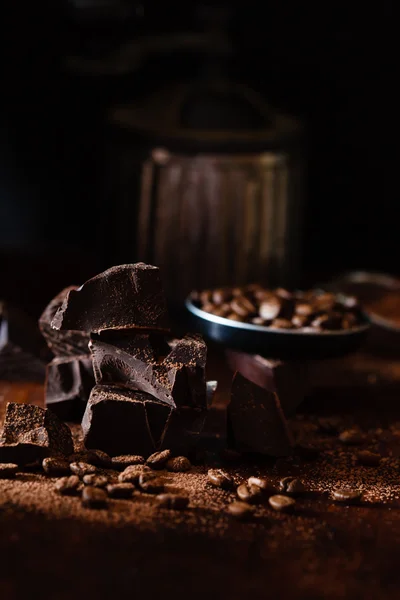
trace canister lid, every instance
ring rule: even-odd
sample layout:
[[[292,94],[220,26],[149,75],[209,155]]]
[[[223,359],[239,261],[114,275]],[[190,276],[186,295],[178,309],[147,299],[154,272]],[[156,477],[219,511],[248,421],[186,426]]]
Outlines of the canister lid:
[[[268,106],[255,91],[244,85],[221,80],[213,81],[196,81],[170,86],[148,96],[136,104],[118,106],[113,109],[110,116],[111,123],[122,130],[142,136],[153,145],[164,145],[172,150],[242,152],[282,150],[287,146],[298,142],[301,137],[302,127],[299,121]]]

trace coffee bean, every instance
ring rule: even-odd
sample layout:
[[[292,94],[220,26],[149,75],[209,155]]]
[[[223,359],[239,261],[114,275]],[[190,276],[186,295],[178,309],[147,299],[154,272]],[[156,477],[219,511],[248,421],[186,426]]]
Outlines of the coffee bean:
[[[147,472],[147,474],[151,472],[146,465],[131,465],[126,468],[118,477],[119,483],[134,483],[134,484],[138,483],[140,475]]]
[[[252,503],[256,503],[261,501],[263,496],[262,489],[254,485],[248,486],[244,483],[237,487],[237,494],[240,499],[245,502]]]
[[[247,483],[248,486],[256,486],[262,490],[265,494],[273,495],[277,493],[275,486],[270,482],[266,479],[260,477],[252,476],[248,478]]]
[[[203,311],[213,314],[216,308],[214,304],[212,303],[205,303],[207,304],[203,304],[202,307],[201,307]]]
[[[108,484],[107,489],[108,495],[113,498],[124,499],[131,498],[133,494],[134,490],[134,485],[130,483],[117,483],[115,484]]]
[[[214,310],[212,312],[215,316],[219,316],[225,318],[226,318],[229,313],[231,312],[231,308],[230,305],[229,305],[223,304],[225,305],[217,306],[216,306]]]
[[[297,316],[307,317],[311,316],[314,312],[314,308],[310,303],[300,302],[295,305],[295,309],[294,309]]]
[[[324,314],[314,319],[311,323],[312,327],[320,328],[324,330],[337,330],[341,328],[342,324],[342,315],[339,313],[327,313],[329,314]]]
[[[0,479],[9,479],[13,478],[18,470],[18,465],[13,463],[0,463]]]
[[[192,465],[191,464],[188,458],[187,458],[183,456],[177,456],[179,457],[174,457],[169,459],[166,464],[167,471],[168,470],[174,472],[184,472],[190,470]]]
[[[95,474],[88,474],[83,477],[83,483],[90,486],[97,487],[105,487],[108,483],[108,479],[106,476]]]
[[[355,309],[359,307],[359,303],[358,299],[354,296],[347,296],[347,295],[341,297],[341,301],[344,307],[348,309]]]
[[[68,461],[64,459],[53,457],[48,457],[43,460],[42,465],[43,469],[45,473],[51,476],[59,476],[66,475],[70,473],[70,465]]]
[[[308,321],[308,317],[300,315],[294,315],[291,320],[292,324],[295,328],[301,328],[305,327]]]
[[[94,450],[89,450],[88,453],[87,460],[82,462],[86,462],[92,465],[105,468],[109,468],[111,465],[111,457],[105,452],[101,450],[96,449]]]
[[[293,297],[293,293],[284,288],[277,288],[276,290],[275,288],[275,293],[278,297],[283,299],[286,300],[291,300]]]
[[[371,467],[379,466],[381,460],[381,456],[379,454],[366,450],[362,451],[360,451],[357,455],[357,459],[360,464],[366,466],[373,466]]]
[[[119,470],[123,470],[127,467],[133,465],[140,465],[145,463],[144,457],[137,455],[122,455],[120,456],[112,457],[111,461],[111,465],[113,469]]]
[[[253,515],[255,508],[246,502],[240,501],[235,501],[228,505],[227,510],[231,515],[239,520],[245,520],[249,518]]]
[[[327,312],[333,310],[336,304],[336,298],[334,294],[330,293],[323,293],[314,297],[313,302],[315,309],[319,311]]]
[[[279,480],[279,489],[282,491],[286,492],[289,483],[296,479],[295,477],[291,476],[287,476]]]
[[[216,487],[219,487],[225,489],[230,489],[234,486],[234,481],[232,477],[225,471],[221,469],[210,469],[207,474],[209,482]]]
[[[70,464],[70,471],[74,474],[82,478],[85,475],[95,473],[97,469],[96,468],[95,466],[88,463],[82,462],[74,462]]]
[[[362,493],[358,490],[350,488],[338,488],[334,490],[332,494],[335,501],[339,502],[348,503],[355,503],[360,500]]]
[[[295,504],[295,500],[291,497],[285,496],[279,494],[270,497],[269,502],[270,506],[275,510],[281,512],[289,511],[293,508]]]
[[[228,319],[239,322],[243,322],[243,319],[241,317],[234,313],[231,313],[226,316],[227,320]]]
[[[243,295],[243,291],[242,288],[238,287],[233,287],[231,291],[233,297],[241,297]]]
[[[268,319],[268,321],[264,319],[261,317],[255,317],[251,319],[251,323],[255,325],[263,326],[267,326],[270,322]]]
[[[287,494],[295,496],[303,494],[306,490],[306,489],[303,483],[300,479],[291,477],[286,477],[281,480],[280,483],[281,490],[286,492]]]
[[[358,445],[364,442],[365,438],[363,433],[357,429],[351,429],[343,431],[339,436],[339,440],[344,444],[349,445]]]
[[[152,494],[159,494],[163,492],[165,484],[165,480],[154,474],[150,473],[142,473],[139,478],[139,485],[142,490],[147,493]]]
[[[271,328],[280,329],[293,329],[293,323],[287,319],[277,318],[272,321],[270,325]]]
[[[199,298],[202,305],[210,303],[212,299],[212,292],[209,290],[205,290],[201,292],[200,291]]]
[[[157,495],[156,499],[160,507],[169,509],[178,510],[184,510],[188,506],[189,500],[186,496],[178,495],[167,493],[164,493]]]
[[[259,307],[259,316],[266,320],[272,320],[277,318],[281,310],[282,306],[282,302],[277,297],[271,296],[271,297],[262,301]]]
[[[152,469],[162,469],[171,456],[171,451],[168,449],[162,451],[154,453],[147,458],[146,464]]]
[[[78,493],[81,484],[78,475],[73,475],[68,477],[64,477],[60,479],[56,482],[55,487],[60,494],[65,495],[73,495]]]
[[[255,315],[257,311],[256,308],[250,300],[244,296],[240,296],[233,299],[230,304],[232,311],[236,314],[243,318],[246,318],[252,315]]]
[[[232,296],[231,290],[230,290],[226,288],[221,288],[213,291],[212,295],[212,299],[215,305],[219,306],[222,305],[230,300]]]
[[[345,329],[350,329],[354,327],[358,324],[357,317],[352,313],[345,313],[342,320],[342,328]]]
[[[107,496],[106,492],[102,489],[95,487],[88,486],[83,489],[82,496],[82,504],[85,508],[98,509],[102,509],[107,507]]]

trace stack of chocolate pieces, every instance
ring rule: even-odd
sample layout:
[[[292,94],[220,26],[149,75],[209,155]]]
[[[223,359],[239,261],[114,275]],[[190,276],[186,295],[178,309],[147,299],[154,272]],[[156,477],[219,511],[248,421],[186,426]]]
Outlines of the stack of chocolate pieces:
[[[74,334],[80,332],[88,341],[93,363],[95,385],[91,391],[82,422],[86,448],[99,448],[111,455],[132,454],[148,455],[165,447],[177,452],[189,451],[196,442],[204,424],[208,407],[205,372],[206,358],[206,345],[198,335],[186,336],[182,339],[170,339],[169,334],[167,310],[158,268],[141,263],[113,267],[91,279],[78,289],[69,289],[51,322],[51,335],[64,334],[76,341]]]
[[[39,328],[50,350],[54,356],[53,360],[47,365],[46,372],[45,393],[46,405],[63,420],[79,422],[82,418],[91,390],[94,384],[94,377],[91,357],[88,345],[90,338],[88,333],[81,330],[65,329],[58,331],[52,328],[51,323],[56,314],[71,291],[77,291],[77,286],[71,286],[62,290],[46,307],[39,320]]]

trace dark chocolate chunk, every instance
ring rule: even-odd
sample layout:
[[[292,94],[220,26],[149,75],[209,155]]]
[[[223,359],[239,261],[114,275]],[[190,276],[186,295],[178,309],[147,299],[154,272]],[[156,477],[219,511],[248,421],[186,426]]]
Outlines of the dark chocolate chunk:
[[[87,281],[77,290],[70,290],[54,317],[51,326],[57,330],[78,330],[90,333],[100,332],[104,330],[144,329],[151,330],[168,330],[168,324],[165,300],[158,268],[143,263],[115,266]]]
[[[215,487],[219,487],[225,489],[230,489],[234,486],[234,481],[232,477],[225,471],[221,469],[210,469],[207,474],[209,482]]]
[[[242,501],[235,501],[228,505],[228,512],[234,517],[239,520],[245,520],[249,518],[253,515],[255,508],[246,502]]]
[[[78,476],[74,475],[68,477],[64,477],[60,479],[56,482],[55,487],[58,492],[63,495],[73,495],[77,494],[80,490],[81,483]]]
[[[161,445],[161,449],[168,448],[176,454],[185,454],[194,449],[199,441],[200,435],[203,429],[207,414],[207,410],[195,408],[179,408],[181,409],[171,410],[169,418],[167,422],[163,438]]]
[[[257,385],[277,394],[281,406],[286,418],[290,418],[294,415],[297,408],[301,403],[309,391],[310,384],[309,383],[307,363],[300,361],[284,361],[269,359],[263,357],[259,355],[253,355],[241,352],[228,350],[226,354],[230,368],[234,371],[239,371],[244,377]]]
[[[146,464],[152,469],[163,469],[166,463],[171,456],[171,451],[168,449],[154,453],[147,458]]]
[[[47,409],[43,409],[37,406],[28,404],[7,403],[3,432],[0,442],[0,462],[7,456],[16,459],[6,461],[18,464],[28,464],[52,455],[70,455],[73,450],[73,444],[71,432],[68,426],[60,421],[57,416]]]
[[[230,443],[237,451],[256,453],[273,456],[284,456],[291,453],[292,445],[290,433],[276,394],[258,386],[236,373],[233,380],[232,387],[231,401],[228,407],[228,434]]]
[[[9,463],[0,463],[0,479],[10,479],[14,477],[18,470],[18,466],[17,464]]]
[[[166,465],[167,470],[174,472],[185,472],[190,470],[192,465],[188,458],[183,456],[171,457],[167,462]]]
[[[77,286],[71,286],[64,289],[54,298],[51,301],[45,309],[39,319],[39,328],[49,348],[55,356],[67,357],[88,354],[89,333],[81,331],[67,330],[59,331],[52,328],[51,323],[56,313],[63,303],[69,292],[78,290]]]
[[[183,510],[187,507],[189,502],[189,498],[185,496],[175,494],[167,493],[164,493],[157,495],[156,499],[160,507],[175,510]]]
[[[119,470],[123,470],[127,467],[133,465],[141,465],[145,463],[144,457],[137,455],[122,455],[120,456],[116,456],[111,459],[111,465],[113,469]]]
[[[150,472],[149,468],[145,465],[131,465],[126,468],[118,477],[119,482],[124,483],[130,483],[134,484],[138,483],[140,475],[146,472]]]
[[[111,455],[138,454],[148,456],[158,449],[155,444],[148,424],[146,410],[148,406],[160,413],[160,419],[166,425],[171,409],[164,404],[156,402],[150,395],[141,392],[114,386],[99,385],[94,387],[91,393],[82,422],[85,444],[89,448],[100,448]]]
[[[290,497],[278,494],[270,497],[269,502],[270,506],[276,511],[281,512],[288,512],[293,508],[295,504],[295,500]]]
[[[87,508],[98,509],[102,509],[107,507],[107,496],[106,492],[102,489],[97,487],[87,486],[83,488],[82,497],[82,505]]]
[[[83,476],[83,483],[90,486],[103,488],[107,486],[108,482],[108,478],[106,476],[94,473],[90,474],[87,474]]]
[[[130,483],[118,483],[116,484],[108,484],[107,489],[108,495],[113,498],[124,499],[131,498],[133,494],[134,490],[134,485]]]
[[[62,420],[80,422],[84,413],[91,389],[95,384],[91,355],[80,355],[82,356],[58,357],[47,365],[45,389],[45,398],[46,406],[59,416]]]
[[[178,340],[174,339],[167,345],[159,336],[144,334],[144,335],[113,337],[113,339],[97,336],[93,336],[89,346],[92,353],[96,384],[103,384],[112,383],[140,390],[153,396],[157,399],[174,407],[185,406],[196,406],[204,409],[207,403],[205,371],[206,357],[206,345],[200,336],[190,335]]]
[[[55,457],[48,457],[43,460],[42,465],[43,469],[45,473],[51,476],[57,476],[68,475],[70,472],[70,463],[66,459]]]

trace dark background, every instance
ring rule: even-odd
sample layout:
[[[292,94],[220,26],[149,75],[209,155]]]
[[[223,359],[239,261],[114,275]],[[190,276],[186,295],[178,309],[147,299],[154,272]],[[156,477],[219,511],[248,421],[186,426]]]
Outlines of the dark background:
[[[62,285],[81,282],[95,272],[111,265],[115,249],[105,226],[108,210],[118,209],[118,195],[104,197],[104,159],[109,138],[105,124],[108,109],[120,100],[129,100],[160,83],[191,77],[197,73],[202,60],[191,54],[176,54],[153,58],[130,76],[94,78],[72,74],[65,66],[65,57],[76,54],[100,56],[123,41],[150,34],[201,30],[204,25],[196,3],[110,3],[99,11],[94,2],[81,11],[67,1],[9,1],[3,10],[3,59],[0,159],[0,295],[35,314]],[[397,69],[395,18],[389,1],[369,6],[359,3],[306,3],[273,1],[262,3],[231,3],[227,27],[235,48],[235,56],[228,66],[230,75],[260,91],[270,103],[303,119],[308,131],[308,179],[303,261],[304,279],[308,281],[349,269],[372,269],[398,274],[397,171],[397,99],[395,95]],[[136,257],[126,256],[127,263]]]

